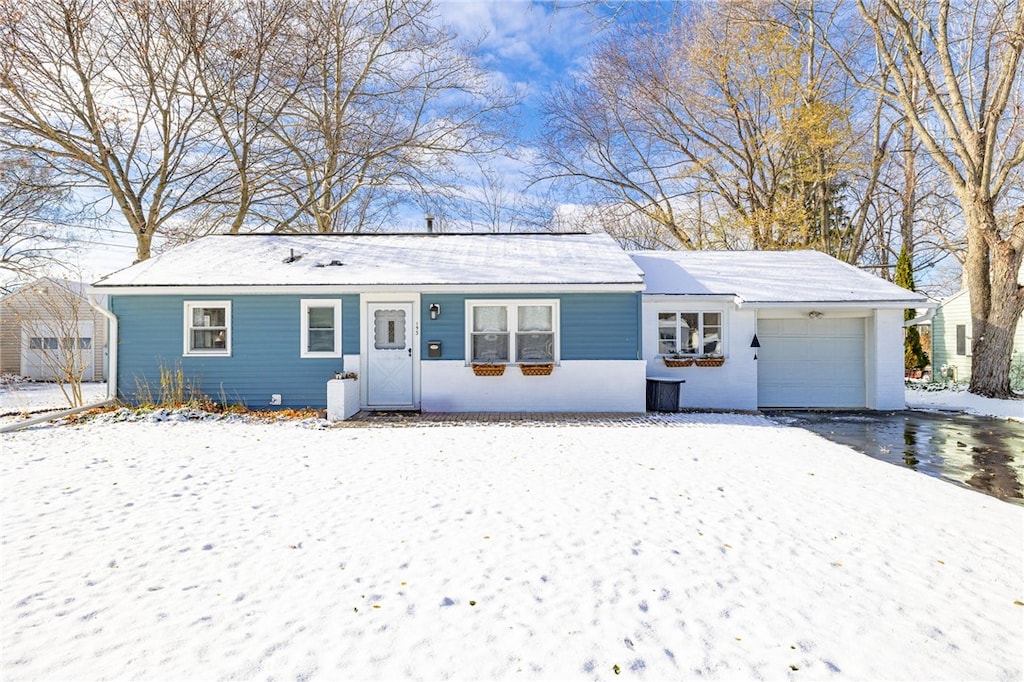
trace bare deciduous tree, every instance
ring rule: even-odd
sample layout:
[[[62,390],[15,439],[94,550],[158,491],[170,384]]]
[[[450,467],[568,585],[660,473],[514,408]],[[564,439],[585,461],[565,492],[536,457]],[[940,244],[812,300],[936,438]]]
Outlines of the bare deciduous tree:
[[[294,24],[294,68],[301,70],[302,83],[293,97],[283,104],[277,125],[269,129],[284,158],[284,171],[276,179],[275,189],[288,199],[275,205],[278,230],[359,231],[387,220],[395,201],[442,190],[449,176],[455,173],[459,160],[493,152],[504,144],[496,133],[511,101],[475,63],[469,48],[459,44],[436,20],[431,3],[417,0],[354,3],[341,0],[301,3]]]
[[[945,174],[962,208],[967,234],[967,251],[964,265],[965,281],[970,292],[974,341],[970,391],[992,397],[1010,397],[1009,374],[1014,329],[1024,310],[1024,289],[1019,280],[1024,249],[1024,200],[1018,178],[1024,159],[1024,75],[1020,66],[1024,47],[1024,6],[1015,0],[984,0],[978,3],[912,0],[858,0],[859,11],[873,33],[885,81],[866,82],[901,110],[918,139]]]
[[[543,145],[550,175],[591,190],[587,198],[593,202],[624,202],[668,229],[683,248],[708,247],[696,237],[717,239],[715,246],[758,248],[814,247],[854,261],[862,250],[863,211],[851,216],[843,211],[842,187],[855,161],[870,178],[876,176],[881,162],[872,149],[860,153],[877,120],[855,135],[845,92],[846,76],[821,47],[814,32],[827,23],[808,19],[803,5],[793,10],[779,4],[737,2],[674,13],[670,27],[634,23],[620,29],[602,45],[586,73],[571,86],[555,91],[547,107],[550,134]],[[684,220],[698,195],[709,212],[724,219],[694,233]]]
[[[22,280],[33,278],[42,269],[59,265],[66,254],[68,245],[60,223],[64,217],[63,208],[67,202],[69,191],[46,162],[26,155],[0,150],[0,271]]]
[[[359,231],[383,224],[397,203],[431,191],[441,195],[462,158],[486,155],[503,145],[499,133],[512,98],[475,64],[471,46],[462,45],[442,27],[429,0],[0,0],[0,124],[20,134],[7,144],[50,161],[76,187],[103,190],[136,236],[138,260],[149,258],[156,236],[178,242],[217,228],[236,232],[270,225],[279,231]]]
[[[125,0],[0,0],[0,122],[27,138],[13,146],[48,160],[78,187],[104,190],[137,238],[137,260],[149,258],[153,239],[170,221],[215,198],[226,188],[216,170],[224,154],[210,146],[212,135],[204,117],[204,103],[196,97],[195,74],[187,47],[180,38],[180,18],[189,15],[186,0]]]
[[[193,17],[181,16],[182,34],[194,63],[198,93],[219,136],[218,146],[222,147],[230,160],[222,171],[230,176],[228,183],[235,191],[205,205],[202,212],[191,221],[187,231],[201,234],[225,229],[232,234],[267,226],[270,218],[260,206],[276,204],[285,194],[274,186],[277,178],[285,172],[284,155],[271,130],[280,124],[286,107],[291,105],[306,79],[305,69],[314,66],[306,60],[296,60],[296,54],[301,54],[301,35],[296,33],[300,4],[289,0],[211,0],[182,11]]]

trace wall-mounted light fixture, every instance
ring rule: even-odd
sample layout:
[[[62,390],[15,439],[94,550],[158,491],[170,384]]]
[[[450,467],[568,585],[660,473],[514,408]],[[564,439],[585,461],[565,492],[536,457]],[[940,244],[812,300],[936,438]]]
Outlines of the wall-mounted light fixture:
[[[750,347],[755,349],[753,359],[756,360],[758,359],[757,353],[757,349],[761,348],[761,345],[757,336],[755,333],[751,342]]]
[[[439,318],[440,312],[440,306],[436,303],[431,303],[428,308],[429,316],[431,320],[435,320]]]
[[[808,313],[808,317],[811,319],[819,319],[823,317],[824,313],[817,311],[812,310]]]

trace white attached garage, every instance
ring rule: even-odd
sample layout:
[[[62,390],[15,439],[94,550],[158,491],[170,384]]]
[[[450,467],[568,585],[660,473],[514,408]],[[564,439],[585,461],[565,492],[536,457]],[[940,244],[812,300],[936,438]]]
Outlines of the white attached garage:
[[[848,318],[758,319],[758,333],[760,347],[758,354],[758,408],[784,407],[861,408],[867,407],[865,317]]]
[[[772,408],[803,408],[897,410],[905,407],[903,359],[903,309],[926,305],[926,298],[822,253],[807,251],[714,252],[710,251],[637,252],[631,256],[644,273],[646,287],[643,299],[643,352],[649,380],[680,379],[680,408],[753,410]],[[712,353],[707,352],[708,328],[706,321],[696,332],[697,337],[703,335],[704,347],[691,346],[670,354],[660,346],[662,313],[678,313],[719,312],[721,343]],[[713,364],[699,362],[702,355],[717,355]]]

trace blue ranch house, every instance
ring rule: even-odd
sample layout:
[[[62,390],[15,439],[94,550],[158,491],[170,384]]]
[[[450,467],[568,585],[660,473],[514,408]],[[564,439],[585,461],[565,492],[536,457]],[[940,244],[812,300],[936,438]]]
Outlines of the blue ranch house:
[[[644,411],[646,366],[641,347],[642,271],[606,233],[222,235],[205,237],[103,278],[92,291],[109,296],[111,392],[124,401],[137,402],[159,395],[161,371],[180,371],[192,389],[212,398],[257,409],[274,406],[301,408],[326,406],[328,381],[342,373],[358,375],[359,408],[377,410],[470,411]]]
[[[819,252],[626,252],[603,233],[439,234],[220,235],[203,238],[113,274],[94,284],[93,293],[107,295],[108,307],[97,305],[110,321],[110,387],[119,399],[135,403],[159,396],[161,373],[180,371],[193,392],[250,407],[331,408],[336,376],[354,374],[359,380],[345,386],[344,415],[359,409],[443,412],[644,412],[649,378],[682,387],[673,408],[751,410],[770,407],[899,409],[903,408],[903,309],[926,305],[924,298]]]

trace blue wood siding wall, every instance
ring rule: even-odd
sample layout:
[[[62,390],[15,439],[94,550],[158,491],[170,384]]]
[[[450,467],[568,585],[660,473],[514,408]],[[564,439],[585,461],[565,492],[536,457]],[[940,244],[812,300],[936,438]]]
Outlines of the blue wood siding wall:
[[[249,295],[245,296],[111,296],[110,308],[119,319],[118,363],[118,396],[134,403],[144,398],[138,388],[145,385],[154,400],[160,399],[160,370],[180,368],[197,391],[213,399],[256,409],[267,407],[272,393],[282,394],[282,408],[325,407],[327,380],[342,367],[342,358],[300,359],[300,301],[304,298],[342,299],[342,349],[344,354],[360,353],[359,295],[338,296]],[[633,360],[641,358],[641,294],[634,293],[511,296],[421,295],[421,357],[428,362],[426,343],[441,340],[444,360],[465,360],[465,301],[469,298],[481,299],[522,298],[560,299],[561,360]],[[231,300],[231,357],[183,357],[184,301]],[[438,320],[429,320],[429,304],[439,303],[442,312]]]
[[[180,369],[199,392],[216,400],[258,409],[268,405],[272,392],[282,394],[282,408],[323,407],[326,403],[326,382],[342,365],[342,358],[300,358],[300,301],[304,298],[342,299],[342,349],[344,354],[359,354],[359,295],[317,296],[262,295],[258,296],[112,296],[110,306],[119,321],[118,364],[118,396],[136,403],[145,396],[139,395],[139,386],[147,386],[155,401],[160,398],[160,369]],[[186,301],[230,300],[232,305],[231,335],[232,355],[228,357],[183,357],[184,305]]]
[[[632,360],[641,359],[641,295],[637,293],[579,294],[506,296],[492,295],[421,295],[422,344],[421,357],[427,362],[427,342],[442,341],[442,360],[465,360],[465,303],[467,299],[560,299],[561,360],[592,360],[599,359]],[[429,320],[429,307],[433,302],[441,306],[441,314],[437,320]]]

